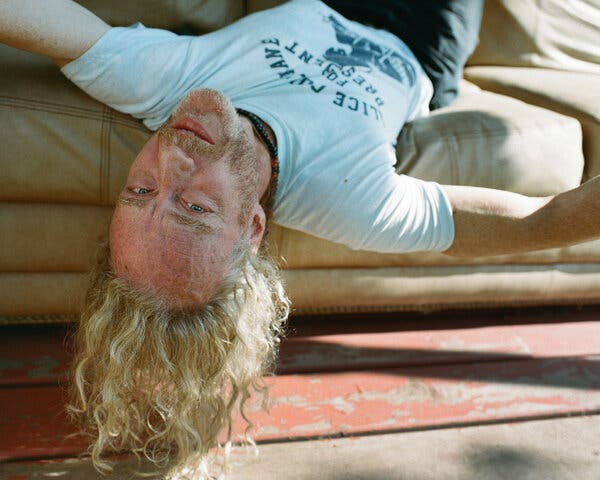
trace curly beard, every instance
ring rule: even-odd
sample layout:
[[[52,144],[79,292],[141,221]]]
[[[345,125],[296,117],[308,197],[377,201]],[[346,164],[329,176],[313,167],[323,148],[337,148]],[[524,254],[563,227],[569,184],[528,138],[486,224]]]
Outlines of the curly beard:
[[[218,436],[225,433],[227,443],[232,440],[232,413],[237,408],[246,422],[246,437],[252,425],[245,414],[244,409],[252,388],[266,394],[266,387],[260,387],[260,378],[272,369],[289,310],[289,304],[273,263],[265,257],[253,257],[243,248],[238,250],[231,273],[210,302],[192,311],[173,311],[168,304],[114,276],[111,272],[109,247],[105,244],[100,251],[78,330],[76,334],[70,403],[66,409],[92,439],[89,449],[95,468],[101,472],[112,471],[111,463],[100,457],[107,452],[133,452],[139,458],[143,455],[161,470],[167,469],[172,478],[210,478],[209,470],[216,457],[209,452],[216,447],[221,447]]]

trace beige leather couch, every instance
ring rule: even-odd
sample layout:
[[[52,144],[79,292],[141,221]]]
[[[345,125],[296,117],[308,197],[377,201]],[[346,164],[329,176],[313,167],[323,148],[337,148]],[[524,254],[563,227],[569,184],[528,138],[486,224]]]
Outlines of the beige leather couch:
[[[502,188],[531,195],[546,195],[572,188],[590,176],[600,174],[600,5],[597,0],[488,0],[485,9],[480,45],[470,60],[457,104],[406,125],[398,140],[398,172],[446,183]],[[3,47],[0,57],[0,323],[67,320],[76,318],[86,281],[86,273],[97,240],[107,229],[112,205],[125,178],[128,165],[149,134],[139,122],[103,106],[73,87],[47,59]],[[453,308],[600,303],[600,242],[530,254],[462,260],[431,253],[394,255],[359,252],[294,231],[273,227],[271,240],[284,260],[284,275],[297,314],[406,310],[427,311]],[[226,0],[84,0],[80,1],[112,24],[128,24],[138,20],[150,26],[176,28],[182,24],[210,30],[276,1]]]

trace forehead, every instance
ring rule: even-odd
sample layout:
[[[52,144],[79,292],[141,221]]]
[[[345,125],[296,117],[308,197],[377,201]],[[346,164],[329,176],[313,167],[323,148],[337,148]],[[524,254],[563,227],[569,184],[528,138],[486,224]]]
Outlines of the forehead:
[[[185,228],[175,222],[157,231],[147,232],[135,222],[128,223],[127,207],[121,207],[124,214],[120,214],[118,206],[111,224],[110,237],[110,245],[113,268],[117,276],[127,279],[138,285],[163,293],[169,298],[179,301],[187,301],[208,298],[225,276],[232,250],[219,234],[198,234]]]

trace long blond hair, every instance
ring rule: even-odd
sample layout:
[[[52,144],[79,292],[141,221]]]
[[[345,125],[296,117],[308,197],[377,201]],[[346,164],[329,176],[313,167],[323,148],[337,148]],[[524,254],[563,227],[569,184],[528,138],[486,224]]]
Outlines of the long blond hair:
[[[164,300],[117,277],[111,271],[109,246],[104,244],[99,253],[79,326],[74,336],[75,354],[68,412],[91,437],[89,452],[95,467],[100,473],[112,472],[112,463],[101,457],[106,452],[134,452],[139,459],[143,456],[172,478],[210,478],[209,470],[217,464],[215,450],[224,451],[218,437],[224,433],[228,444],[232,439],[232,415],[238,411],[245,422],[247,436],[252,426],[244,410],[252,390],[267,393],[260,379],[273,369],[289,311],[289,304],[275,265],[264,248],[258,256],[252,256],[245,248],[237,252],[230,273],[209,303],[191,311],[174,311]]]

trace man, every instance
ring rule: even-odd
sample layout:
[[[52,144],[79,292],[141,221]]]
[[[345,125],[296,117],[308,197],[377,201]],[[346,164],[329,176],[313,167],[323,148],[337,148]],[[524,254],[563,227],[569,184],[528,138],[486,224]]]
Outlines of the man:
[[[0,4],[0,41],[51,57],[65,75],[91,95],[117,109],[140,118],[154,133],[134,161],[111,222],[109,243],[100,255],[81,320],[71,410],[93,435],[92,458],[99,469],[110,467],[99,455],[110,449],[129,449],[161,464],[161,458],[174,457],[175,470],[194,459],[199,475],[208,475],[208,454],[224,429],[231,435],[231,414],[237,404],[242,411],[250,391],[273,361],[290,306],[263,243],[267,219],[360,249],[389,252],[439,250],[451,255],[489,255],[554,247],[583,241],[599,236],[598,178],[556,197],[530,198],[508,192],[470,187],[444,186],[394,174],[394,143],[403,124],[452,99],[464,61],[474,46],[481,2],[442,1],[454,19],[471,7],[474,13],[463,25],[467,45],[453,54],[438,51],[422,24],[428,8],[394,3],[398,17],[391,19],[384,0],[363,13],[359,2],[334,2],[346,15],[386,27],[388,32],[354,22],[317,0],[298,0],[246,18],[217,32],[193,38],[143,27],[113,28],[70,0],[6,0]],[[441,29],[441,22],[432,22],[431,33]]]

